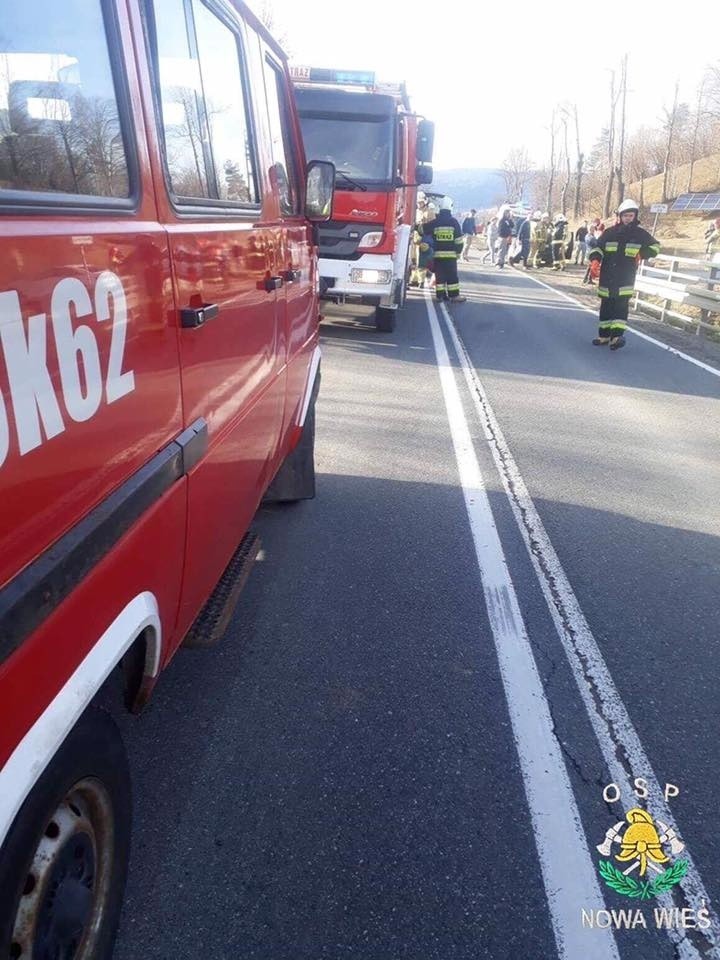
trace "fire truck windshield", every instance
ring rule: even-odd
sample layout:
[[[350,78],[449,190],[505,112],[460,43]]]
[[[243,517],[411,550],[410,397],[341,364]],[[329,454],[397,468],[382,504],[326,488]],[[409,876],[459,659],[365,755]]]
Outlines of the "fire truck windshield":
[[[308,160],[331,160],[335,165],[339,176],[338,187],[344,190],[353,189],[347,178],[363,183],[392,184],[394,126],[391,117],[342,117],[320,114],[301,115],[301,124]]]

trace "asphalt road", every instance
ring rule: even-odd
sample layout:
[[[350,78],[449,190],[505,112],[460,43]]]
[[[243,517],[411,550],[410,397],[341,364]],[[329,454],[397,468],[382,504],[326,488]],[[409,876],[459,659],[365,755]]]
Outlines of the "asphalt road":
[[[135,781],[135,831],[129,885],[115,960],[341,960],[477,960],[712,957],[720,928],[658,931],[652,914],[659,901],[638,901],[609,890],[598,874],[596,846],[632,806],[644,807],[676,829],[691,869],[674,893],[676,907],[715,909],[720,883],[718,828],[720,553],[720,377],[631,334],[619,353],[591,347],[595,319],[524,274],[469,265],[461,275],[470,302],[452,306],[453,326],[417,293],[408,302],[394,335],[378,335],[360,310],[322,324],[323,365],[317,431],[318,497],[310,503],[262,509],[256,521],[264,548],[223,641],[211,651],[182,651],[165,675],[145,716],[123,721]],[[587,925],[604,903],[608,909],[641,909],[648,926],[610,932]],[[630,794],[628,783],[639,774],[651,784],[648,800]],[[602,789],[613,780],[622,787],[619,802],[605,802]],[[668,781],[680,789],[665,805],[661,792]],[[455,335],[470,367],[461,368]]]

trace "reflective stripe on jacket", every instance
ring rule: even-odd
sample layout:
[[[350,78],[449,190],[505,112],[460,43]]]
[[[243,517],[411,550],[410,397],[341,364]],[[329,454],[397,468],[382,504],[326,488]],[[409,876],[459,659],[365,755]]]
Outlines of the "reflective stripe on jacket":
[[[606,297],[631,296],[633,292],[638,260],[651,258],[659,254],[660,246],[656,239],[635,222],[628,225],[619,224],[605,230],[599,238],[598,246],[589,253],[589,261],[601,260],[598,294]]]
[[[440,211],[436,218],[424,226],[424,232],[431,234],[433,238],[434,254],[435,259],[456,259],[462,249],[464,241],[461,229],[458,222],[449,211]]]

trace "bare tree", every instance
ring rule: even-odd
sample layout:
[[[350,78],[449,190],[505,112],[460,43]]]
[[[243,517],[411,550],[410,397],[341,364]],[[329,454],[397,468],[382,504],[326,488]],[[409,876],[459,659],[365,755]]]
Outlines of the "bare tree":
[[[615,175],[617,179],[617,199],[618,205],[623,202],[625,189],[624,174],[624,164],[626,129],[626,110],[627,88],[627,72],[628,56],[626,53],[622,61],[619,97],[621,98],[621,114],[619,136],[619,142],[618,159],[615,168]]]
[[[666,141],[664,161],[663,165],[662,202],[666,202],[668,198],[668,181],[673,142],[678,116],[678,105],[679,81],[676,81],[674,93],[673,105],[671,111],[665,110],[664,127],[666,134]]]
[[[276,15],[276,11],[272,0],[256,0],[251,4],[261,22],[285,51],[288,56],[292,57],[292,49],[290,41],[290,36],[286,27],[279,22]]]
[[[578,220],[580,215],[580,208],[581,186],[583,173],[584,159],[584,155],[580,148],[579,118],[577,105],[574,103],[572,108],[573,112],[576,146],[576,157],[577,155],[575,174],[575,193],[573,209],[574,220]]]
[[[568,143],[568,128],[567,117],[565,114],[562,119],[563,133],[563,144],[564,156],[561,154],[561,160],[564,159],[566,166],[566,177],[561,190],[560,204],[562,216],[566,216],[566,199],[567,191],[569,187],[571,179],[571,168]]]
[[[505,182],[507,197],[512,201],[521,200],[526,186],[530,178],[531,166],[529,154],[525,147],[515,147],[508,153],[503,162],[502,175]]]
[[[552,216],[553,204],[553,191],[555,174],[556,152],[555,154],[556,146],[555,142],[556,134],[556,110],[553,109],[550,128],[550,161],[549,165],[546,202],[546,210]]]
[[[610,120],[608,125],[607,146],[607,163],[608,175],[603,210],[604,217],[608,218],[610,214],[612,191],[615,172],[614,164],[615,144],[615,121],[618,98],[615,87],[615,71],[611,71],[610,86]]]
[[[710,116],[716,120],[720,120],[720,60],[718,62],[709,66],[706,75],[706,94],[705,107]]]
[[[707,72],[703,77],[699,87],[693,129],[688,177],[686,189],[688,193],[692,191],[692,182],[695,162],[697,157],[698,136],[701,120],[703,116],[703,102],[706,84],[708,80]]]

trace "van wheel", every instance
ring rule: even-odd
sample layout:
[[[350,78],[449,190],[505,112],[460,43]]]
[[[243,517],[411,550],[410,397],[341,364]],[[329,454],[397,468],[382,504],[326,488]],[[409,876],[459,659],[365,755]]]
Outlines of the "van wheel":
[[[395,326],[397,310],[378,306],[375,311],[375,323],[376,329],[380,332],[388,333],[393,332]]]
[[[320,375],[318,371],[300,440],[294,449],[284,460],[263,499],[263,503],[284,502],[291,502],[315,498],[315,471],[314,456],[315,434],[315,406],[320,383]]]
[[[15,960],[46,958],[69,960],[110,960],[122,904],[129,854],[131,819],[130,777],[123,742],[114,721],[104,712],[93,709],[86,712],[52,760],[21,809],[0,852],[0,957]]]

